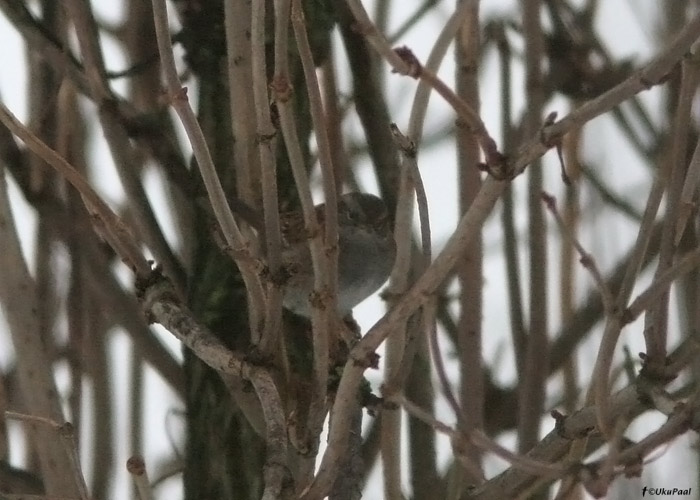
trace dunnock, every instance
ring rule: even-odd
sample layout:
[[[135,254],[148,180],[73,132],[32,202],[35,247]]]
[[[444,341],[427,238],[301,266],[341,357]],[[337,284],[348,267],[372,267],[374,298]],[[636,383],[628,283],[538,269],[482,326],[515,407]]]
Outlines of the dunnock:
[[[394,263],[396,252],[395,243],[389,220],[387,208],[381,199],[371,194],[354,192],[340,196],[338,206],[338,306],[340,315],[346,315],[358,304],[378,289],[388,278]],[[281,213],[281,227],[284,243],[282,261],[290,277],[285,285],[283,306],[298,315],[309,317],[311,313],[309,297],[314,285],[313,268],[302,214],[298,211]],[[315,207],[317,217],[323,229],[324,204]]]

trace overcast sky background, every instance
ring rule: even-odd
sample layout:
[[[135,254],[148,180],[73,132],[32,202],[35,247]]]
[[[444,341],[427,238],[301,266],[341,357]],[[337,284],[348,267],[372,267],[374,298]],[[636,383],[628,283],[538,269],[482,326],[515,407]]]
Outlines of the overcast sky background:
[[[496,379],[505,384],[512,383],[515,375],[510,341],[508,309],[505,293],[505,267],[501,250],[500,206],[491,217],[485,229],[484,358],[490,363],[498,359]],[[649,0],[608,0],[600,2],[599,33],[614,57],[633,57],[639,64],[648,61],[656,44],[657,2]],[[602,117],[585,134],[583,151],[588,161],[606,166],[605,179],[625,197],[641,210],[652,179],[639,164],[639,158],[628,148],[610,119]],[[427,190],[436,253],[457,224],[456,204],[457,190],[454,143],[448,139],[437,147],[420,151],[419,164]],[[156,464],[182,450],[182,406],[165,385],[152,373],[148,373],[144,413],[149,424],[145,439],[144,455],[153,477]],[[657,459],[646,470],[643,479],[620,480],[617,487],[638,493],[642,485],[695,486],[696,454],[689,448],[693,441],[685,437],[675,440],[670,449],[659,450]],[[603,226],[599,221],[599,212],[583,213],[582,241],[604,273],[625,251],[638,229],[620,215],[611,215]],[[25,54],[19,36],[0,13],[0,40],[4,69],[0,74],[0,97],[21,120],[26,120],[26,87]],[[396,44],[409,46],[422,62],[426,60],[434,42],[455,2],[442,2],[432,15],[409,32]],[[491,49],[481,69],[482,119],[498,142],[500,133],[497,62]],[[405,131],[416,84],[414,80],[393,74],[385,67],[389,101],[393,120]],[[92,129],[92,152],[104,168],[94,182],[107,201],[118,204],[123,195],[99,128]],[[127,364],[130,342],[125,335],[117,333],[112,343],[118,415],[125,416],[127,399],[122,381],[128,379]],[[9,177],[14,210],[28,261],[33,262],[34,217]],[[438,97],[433,95],[424,131],[428,133],[454,120],[454,112]],[[118,465],[113,498],[127,498],[131,493],[130,482],[123,465],[128,457],[127,440],[120,440],[117,459]],[[383,304],[376,296],[356,308],[355,315],[365,331],[381,316]],[[549,153],[544,162],[546,191],[559,196],[563,191],[556,155]],[[123,56],[109,37],[103,37],[103,45],[109,70],[120,70],[128,65]],[[482,4],[483,19],[505,12],[517,12],[515,1],[484,0]],[[629,345],[632,353],[644,350],[640,333],[641,321],[626,327],[621,344]],[[514,64],[514,99],[517,119],[526,106],[522,92],[523,69]],[[181,478],[177,476],[155,490],[159,498],[181,499]],[[660,92],[653,90],[643,94],[642,98],[654,118],[661,116]],[[100,18],[109,24],[119,23],[121,14],[110,10],[107,2],[93,2]],[[375,467],[366,498],[378,498],[381,493],[381,470]],[[447,83],[453,82],[454,64],[451,52],[443,63],[440,74]],[[633,428],[641,432],[650,425],[658,426],[664,419],[655,415],[640,418]],[[550,333],[557,332],[559,325],[557,300],[550,293],[551,307]],[[580,299],[592,288],[592,282],[584,272],[577,279]],[[562,117],[568,111],[564,99],[555,99],[546,105],[546,112],[557,110]],[[159,197],[159,175],[150,171],[149,193],[156,201]],[[394,7],[389,30],[400,26],[408,12]],[[359,171],[366,190],[377,191],[366,164]],[[449,424],[456,420],[442,400],[438,407],[438,417]],[[516,200],[525,201],[525,177],[515,180]],[[448,439],[438,439],[443,464],[447,464],[450,455]],[[128,419],[118,417],[116,436],[128,434]],[[507,466],[501,461],[487,459],[488,475]],[[4,320],[0,319],[0,346],[10,343]],[[5,368],[12,357],[11,350],[0,347],[0,362]],[[581,204],[601,207],[583,187]],[[341,85],[347,90],[350,84],[342,63],[338,63]],[[597,347],[595,337],[582,348],[594,359]],[[360,138],[360,129],[354,117],[346,125]],[[165,332],[163,336],[179,356],[179,345]],[[58,381],[67,390],[67,370],[60,370]],[[368,372],[369,379],[379,387],[381,372]],[[558,257],[558,245],[550,242],[550,256],[554,262]],[[548,217],[551,242],[558,240],[556,230]],[[557,387],[551,387],[549,404],[556,404]],[[591,366],[580,366],[582,381],[586,380]],[[123,93],[126,81],[116,80],[113,87]],[[522,210],[518,224],[522,235],[526,225]],[[542,432],[549,432],[554,423],[545,419]],[[528,261],[525,253],[520,264],[526,273]],[[512,446],[515,436],[505,436],[505,442]],[[83,462],[84,471],[90,475],[91,464]],[[557,284],[558,277],[550,272],[550,281]],[[648,473],[664,479],[660,482],[652,480]],[[452,370],[453,381],[458,379],[457,371]],[[91,387],[86,381],[85,390],[88,395]],[[85,108],[93,108],[92,103],[84,102]],[[131,278],[125,273],[124,279],[128,284]]]

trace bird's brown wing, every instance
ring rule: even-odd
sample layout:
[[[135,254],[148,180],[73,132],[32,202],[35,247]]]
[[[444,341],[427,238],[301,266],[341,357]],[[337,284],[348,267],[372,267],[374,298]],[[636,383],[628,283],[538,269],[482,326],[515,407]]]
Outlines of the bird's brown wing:
[[[280,224],[282,235],[288,245],[304,242],[313,236],[306,227],[302,213],[299,211],[293,211],[280,214]],[[316,216],[320,226],[323,227],[324,219],[324,205],[322,204],[315,207]]]

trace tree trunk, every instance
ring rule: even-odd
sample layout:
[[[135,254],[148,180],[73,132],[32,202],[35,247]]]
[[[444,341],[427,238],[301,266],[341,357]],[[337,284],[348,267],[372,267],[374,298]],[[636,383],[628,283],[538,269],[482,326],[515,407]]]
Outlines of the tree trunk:
[[[265,460],[265,441],[258,432],[264,432],[264,422],[260,421],[252,425],[238,406],[219,375],[185,349],[185,371],[187,383],[187,446],[184,482],[186,499],[226,500],[259,499],[263,491],[263,467]],[[234,134],[230,112],[226,64],[223,3],[218,0],[199,4],[196,9],[187,1],[177,3],[184,29],[177,37],[185,49],[187,62],[198,78],[200,92],[197,96],[199,119],[224,188],[229,196],[236,193],[236,155],[234,149],[241,137]],[[245,286],[235,265],[219,248],[212,237],[212,226],[207,212],[195,203],[196,216],[192,237],[193,257],[188,295],[190,306],[197,317],[229,346],[245,352],[250,348],[250,340]],[[307,160],[311,126],[302,71],[298,60],[290,54],[290,68],[300,140]],[[332,23],[322,2],[305,2],[312,47],[319,62],[323,59]],[[285,321],[285,332],[297,345],[288,346],[293,371],[310,377],[312,362],[309,356],[296,356],[294,350],[310,352],[310,348],[299,345],[305,337],[306,324],[298,321]],[[280,135],[278,139],[277,171],[280,204],[283,208],[297,206],[296,191]],[[266,26],[268,83],[273,73],[272,48],[272,22]],[[245,136],[255,137],[255,124],[253,119]],[[283,385],[280,389],[283,403],[295,397],[285,394]],[[273,3],[267,2],[267,19],[272,19]],[[253,154],[257,155],[257,144],[246,144]],[[255,397],[251,388],[248,396]]]

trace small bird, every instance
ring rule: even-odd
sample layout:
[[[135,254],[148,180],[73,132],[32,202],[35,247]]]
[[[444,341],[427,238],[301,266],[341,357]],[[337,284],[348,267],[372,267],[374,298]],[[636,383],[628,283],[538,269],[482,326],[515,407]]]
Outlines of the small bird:
[[[381,199],[371,194],[352,192],[340,196],[338,202],[338,312],[344,317],[358,304],[378,289],[389,278],[396,256],[396,248],[387,208]],[[314,287],[313,267],[308,242],[309,236],[301,210],[280,213],[280,228],[282,235],[282,264],[285,276],[284,285],[283,306],[294,313],[307,318],[311,316],[310,295]],[[261,248],[265,247],[262,215],[246,203],[231,196],[228,200],[231,209],[257,231],[261,241]],[[322,232],[324,228],[325,204],[314,206]]]
[[[338,202],[338,311],[343,316],[349,314],[351,310],[385,283],[391,273],[396,255],[396,248],[387,208],[382,199],[370,194],[354,192],[341,195]],[[290,276],[284,286],[283,306],[299,316],[309,317],[311,313],[309,298],[314,286],[313,268],[302,214],[299,210],[280,214],[281,229],[284,245],[282,253],[282,263]],[[324,215],[324,204],[315,207],[317,217],[323,231]]]

